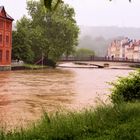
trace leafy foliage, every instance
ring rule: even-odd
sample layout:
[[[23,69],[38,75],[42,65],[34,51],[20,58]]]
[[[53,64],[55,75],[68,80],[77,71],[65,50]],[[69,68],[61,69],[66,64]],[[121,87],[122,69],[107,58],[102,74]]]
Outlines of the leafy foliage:
[[[25,57],[21,57],[21,51],[25,56],[28,55],[28,50],[30,47],[33,54],[32,57],[32,62],[36,62],[42,58],[42,56],[48,59],[53,59],[51,60],[57,61],[58,58],[65,54],[69,55],[70,54],[74,51],[76,44],[77,46],[78,39],[79,29],[74,18],[75,14],[74,9],[63,3],[59,4],[59,5],[54,13],[50,11],[45,9],[44,6],[43,0],[39,0],[41,1],[29,1],[27,2],[27,6],[28,14],[29,14],[31,18],[29,20],[28,18],[24,16],[17,24],[17,31],[14,32],[14,34],[19,34],[15,37],[13,34],[14,41],[13,42],[13,53],[17,53],[15,54],[14,54],[13,58],[19,57],[23,60],[26,61],[28,60],[23,58]],[[23,46],[27,46],[28,44],[28,47],[26,51],[23,50]],[[22,36],[25,41],[20,41],[20,36]]]
[[[55,3],[54,7],[52,7],[53,3],[53,0],[44,0],[44,4],[47,9],[51,11],[53,11],[51,10],[55,11],[59,4],[62,3],[64,2],[61,0],[57,0],[56,5]]]
[[[80,48],[76,50],[75,55],[77,57],[83,57],[94,56],[95,54],[96,53],[92,50],[85,48]]]
[[[119,78],[117,82],[113,83],[112,82],[113,87],[112,91],[111,98],[114,103],[117,103],[121,101],[127,101],[125,102],[131,101],[140,100],[140,70],[138,71],[137,71],[133,73],[131,73],[128,77],[120,78]]]
[[[32,48],[30,36],[29,32],[30,30],[29,31],[30,25],[30,20],[28,19],[24,16],[21,20],[17,22],[17,31],[13,31],[12,35],[13,35],[12,41],[13,45],[12,43],[13,46],[12,51],[12,59],[24,60],[26,62],[31,63],[33,60],[34,54],[32,50]]]
[[[52,0],[44,0],[44,3],[45,7],[51,10],[52,2]]]

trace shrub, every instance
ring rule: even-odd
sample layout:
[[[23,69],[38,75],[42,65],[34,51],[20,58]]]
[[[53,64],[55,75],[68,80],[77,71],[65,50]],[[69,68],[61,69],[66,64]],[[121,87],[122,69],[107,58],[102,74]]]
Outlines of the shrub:
[[[44,58],[43,61],[43,65],[49,66],[55,68],[56,66],[56,62],[54,60],[46,58]],[[42,61],[41,61],[38,63],[36,64],[42,65]]]
[[[114,83],[114,82],[110,84],[113,85],[111,97],[113,103],[117,103],[121,101],[127,101],[125,102],[132,101],[140,100],[140,70],[137,71],[132,73],[130,73],[128,77],[119,77],[119,79],[117,80],[118,81]]]
[[[50,66],[54,68],[56,67],[56,62],[54,60],[50,59],[44,59],[44,62],[43,63],[48,66]]]

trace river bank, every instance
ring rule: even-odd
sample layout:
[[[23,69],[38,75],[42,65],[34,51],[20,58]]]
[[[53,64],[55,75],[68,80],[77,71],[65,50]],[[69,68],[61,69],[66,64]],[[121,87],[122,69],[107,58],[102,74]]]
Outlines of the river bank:
[[[140,67],[138,66],[140,65],[132,64],[128,65],[127,63],[114,63],[98,62],[67,62],[61,63],[63,62],[59,63],[61,62],[57,63],[54,67],[54,65],[52,66],[44,65],[40,65],[26,64],[22,63],[24,64],[14,65],[12,65],[11,70],[37,70],[42,69],[53,68],[57,68],[55,67],[60,68],[80,68],[95,69],[93,68],[98,69],[103,69],[101,68],[109,69],[113,69],[128,70],[135,70]]]
[[[5,133],[4,129],[3,128],[0,132],[0,139],[3,140],[37,140],[125,140],[123,139],[132,140],[139,140],[140,136],[140,103],[139,102],[135,103],[125,103],[120,105],[114,106],[109,105],[109,106],[104,105],[97,108],[91,108],[78,112],[64,112],[58,113],[51,115],[46,114],[45,112],[40,121],[34,125],[31,126],[26,129],[22,129],[13,131],[14,132]]]
[[[19,70],[35,70],[46,69],[51,68],[53,67],[42,65],[44,66],[40,65],[36,65],[28,64],[25,64],[21,65],[13,65],[11,68],[12,71]]]

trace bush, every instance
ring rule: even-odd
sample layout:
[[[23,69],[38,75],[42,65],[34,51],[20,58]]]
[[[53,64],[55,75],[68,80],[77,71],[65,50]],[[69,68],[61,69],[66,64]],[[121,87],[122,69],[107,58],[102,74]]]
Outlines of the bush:
[[[140,70],[129,74],[129,76],[127,77],[119,77],[118,81],[114,83],[111,83],[111,85],[113,85],[112,91],[111,98],[113,102],[113,103],[117,103],[121,101],[127,101],[125,102],[132,101],[140,100]]]
[[[56,66],[56,62],[54,60],[46,58],[44,58],[43,61],[43,65],[48,66],[55,68]],[[38,63],[36,64],[42,65],[42,61],[41,61]]]
[[[43,61],[44,65],[50,66],[54,68],[56,67],[56,62],[51,59],[44,59],[44,63]]]

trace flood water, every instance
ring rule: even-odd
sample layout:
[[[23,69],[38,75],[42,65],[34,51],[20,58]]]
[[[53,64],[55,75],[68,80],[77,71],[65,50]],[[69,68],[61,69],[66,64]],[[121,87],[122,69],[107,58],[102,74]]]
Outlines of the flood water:
[[[100,69],[90,69],[72,68],[70,69],[58,69],[38,70],[18,71],[4,72],[0,72],[0,125],[7,128],[11,128],[20,126],[24,126],[27,124],[40,118],[43,110],[50,112],[53,112],[57,110],[71,108],[78,108],[80,109],[89,105],[95,106],[99,100],[103,100],[103,102],[108,102],[108,94],[110,94],[109,90],[110,86],[107,82],[114,81],[119,76],[125,76],[132,71],[128,70],[122,70]]]

